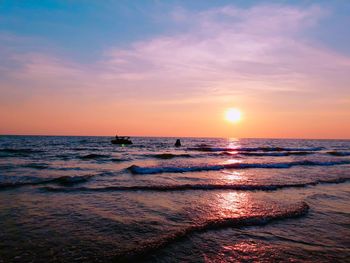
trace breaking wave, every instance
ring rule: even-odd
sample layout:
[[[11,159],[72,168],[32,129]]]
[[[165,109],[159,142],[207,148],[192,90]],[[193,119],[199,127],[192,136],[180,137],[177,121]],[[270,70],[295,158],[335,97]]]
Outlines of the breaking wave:
[[[269,214],[245,216],[234,218],[219,218],[205,221],[205,222],[188,226],[181,229],[176,232],[168,234],[154,241],[147,241],[139,247],[131,249],[117,255],[116,256],[113,262],[131,262],[142,259],[146,256],[164,247],[173,242],[176,242],[193,234],[206,232],[212,230],[217,230],[227,228],[236,228],[254,226],[263,226],[275,221],[301,217],[307,214],[310,208],[308,204],[303,202],[288,206],[290,207]]]
[[[335,184],[344,183],[350,181],[350,177],[343,178],[327,179],[322,179],[309,182],[301,183],[277,184],[258,185],[250,184],[194,184],[172,185],[145,185],[123,186],[114,186],[94,188],[82,187],[65,188],[45,187],[41,189],[52,192],[65,192],[88,191],[104,192],[115,191],[156,191],[160,192],[181,191],[202,190],[206,191],[213,190],[227,190],[250,191],[275,191],[280,189],[289,188],[301,188],[310,186],[314,186],[320,184]]]
[[[188,148],[186,149],[194,151],[213,152],[218,152],[222,151],[223,152],[227,151],[248,152],[299,152],[315,152],[325,149],[321,147],[300,148],[294,148],[274,147],[244,147],[236,148],[216,147],[209,147],[205,146],[203,147],[196,147]]]
[[[287,162],[275,163],[244,163],[222,164],[213,165],[195,166],[186,167],[166,166],[144,167],[133,165],[127,168],[131,173],[140,175],[147,174],[172,173],[198,172],[203,171],[216,171],[226,169],[247,169],[252,168],[275,169],[283,169],[290,168],[294,166],[329,166],[350,164],[350,160],[335,161],[331,161],[325,162],[304,160],[302,161]]]

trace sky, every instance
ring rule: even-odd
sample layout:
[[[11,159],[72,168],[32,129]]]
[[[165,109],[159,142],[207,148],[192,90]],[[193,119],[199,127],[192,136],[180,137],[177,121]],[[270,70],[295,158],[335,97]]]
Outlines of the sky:
[[[158,1],[95,0],[37,1],[0,0],[0,134],[71,135],[102,135],[161,136],[264,138],[317,138],[350,139],[350,1],[223,1],[182,1],[178,0]],[[225,120],[225,111],[232,107],[241,110],[242,120],[233,124]]]

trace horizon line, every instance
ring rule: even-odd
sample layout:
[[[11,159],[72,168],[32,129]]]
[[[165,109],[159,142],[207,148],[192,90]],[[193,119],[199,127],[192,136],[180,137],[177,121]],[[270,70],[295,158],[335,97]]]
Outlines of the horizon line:
[[[303,138],[283,137],[275,137],[277,138],[269,137],[219,137],[215,136],[211,137],[207,136],[163,136],[141,135],[127,135],[130,137],[143,138],[141,137],[152,138],[197,138],[218,139],[261,139],[294,140],[350,140],[350,138]],[[115,135],[58,135],[36,134],[0,134],[0,136],[34,136],[41,137],[39,136],[46,137],[115,137]]]

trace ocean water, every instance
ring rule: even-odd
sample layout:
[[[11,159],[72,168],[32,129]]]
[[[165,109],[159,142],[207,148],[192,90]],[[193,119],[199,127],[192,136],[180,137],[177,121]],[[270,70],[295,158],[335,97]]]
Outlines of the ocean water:
[[[350,262],[350,141],[340,140],[211,139],[205,138],[181,138],[182,147],[174,148],[175,138],[132,138],[134,144],[130,146],[111,145],[109,137],[0,136],[0,262],[272,262]]]

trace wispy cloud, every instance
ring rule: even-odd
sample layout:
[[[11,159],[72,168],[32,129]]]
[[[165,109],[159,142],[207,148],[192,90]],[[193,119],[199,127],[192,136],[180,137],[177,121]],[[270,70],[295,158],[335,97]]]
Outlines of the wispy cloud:
[[[73,89],[84,94],[90,93],[95,95],[107,93],[111,96],[123,95],[126,99],[138,97],[149,98],[155,100],[175,97],[185,99],[212,96],[221,96],[285,91],[298,92],[329,91],[330,87],[337,86],[339,93],[347,92],[349,84],[350,58],[326,48],[306,37],[307,30],[312,30],[327,13],[319,5],[302,8],[279,5],[263,5],[245,9],[230,6],[194,13],[181,9],[177,9],[167,17],[187,29],[175,34],[158,36],[142,41],[132,43],[126,48],[112,47],[105,51],[98,61],[88,65],[50,54],[36,53],[12,56],[18,67],[12,70],[9,81],[12,89],[18,83],[18,88],[24,89],[24,83],[32,88],[31,92],[49,90],[58,92],[69,89]],[[3,91],[6,87],[3,81],[0,87]]]

